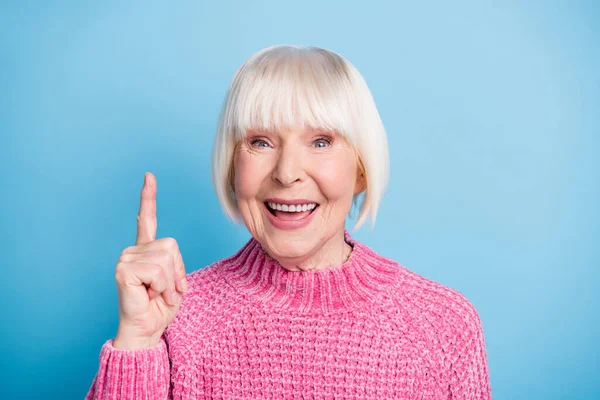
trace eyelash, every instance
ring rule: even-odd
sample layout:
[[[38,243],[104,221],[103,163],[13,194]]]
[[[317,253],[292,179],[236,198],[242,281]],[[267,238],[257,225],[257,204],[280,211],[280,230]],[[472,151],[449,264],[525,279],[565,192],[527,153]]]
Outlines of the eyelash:
[[[318,138],[312,143],[320,142],[318,141],[323,141],[330,145],[332,144],[332,140],[326,137],[320,137],[322,138]],[[257,142],[265,142],[266,144],[266,141],[262,139],[256,138],[257,139],[252,139],[250,142],[250,144],[254,146]],[[321,148],[326,148],[324,147],[318,147]]]

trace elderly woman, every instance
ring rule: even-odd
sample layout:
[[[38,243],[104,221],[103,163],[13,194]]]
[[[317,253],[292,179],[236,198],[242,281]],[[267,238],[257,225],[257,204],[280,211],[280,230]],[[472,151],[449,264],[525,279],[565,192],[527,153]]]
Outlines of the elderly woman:
[[[266,48],[251,56],[236,72],[223,106],[213,148],[212,171],[214,186],[225,213],[237,222],[242,220],[252,236],[237,253],[187,275],[177,243],[173,238],[156,239],[156,179],[147,173],[142,190],[136,244],[123,250],[115,270],[119,301],[119,324],[117,335],[102,346],[98,371],[86,399],[246,399],[250,398],[447,399],[492,399],[482,325],[476,309],[460,292],[425,278],[352,238],[344,224],[353,205],[360,208],[355,229],[370,217],[372,225],[389,176],[386,133],[368,87],[358,71],[339,54],[321,48],[284,45]]]

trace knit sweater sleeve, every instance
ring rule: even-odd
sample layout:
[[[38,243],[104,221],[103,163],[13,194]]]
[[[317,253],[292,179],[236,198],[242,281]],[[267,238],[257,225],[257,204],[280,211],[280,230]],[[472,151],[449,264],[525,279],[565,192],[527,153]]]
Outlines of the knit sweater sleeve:
[[[486,348],[486,344],[481,320],[474,306],[470,302],[464,301],[462,309],[462,323],[451,336],[452,342],[448,352],[449,360],[448,378],[450,394],[449,399],[492,400],[491,388]]]
[[[171,399],[170,388],[170,365],[164,333],[159,344],[153,348],[130,350],[116,349],[113,345],[113,339],[108,340],[102,347],[100,353],[99,368],[85,399],[92,400],[118,399],[122,400],[135,399]]]

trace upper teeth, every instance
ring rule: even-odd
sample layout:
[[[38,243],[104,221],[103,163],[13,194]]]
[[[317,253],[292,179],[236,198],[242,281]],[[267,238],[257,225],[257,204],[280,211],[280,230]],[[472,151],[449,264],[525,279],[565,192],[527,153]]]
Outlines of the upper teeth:
[[[270,202],[268,204],[271,209],[276,210],[287,212],[301,212],[314,209],[315,208],[317,204],[315,203],[305,204],[291,205],[281,204]]]

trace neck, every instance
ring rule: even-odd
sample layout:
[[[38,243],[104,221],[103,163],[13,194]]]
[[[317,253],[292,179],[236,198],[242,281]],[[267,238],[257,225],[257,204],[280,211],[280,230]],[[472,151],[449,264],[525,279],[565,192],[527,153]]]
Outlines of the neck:
[[[345,241],[345,230],[341,230],[325,242],[325,244],[315,253],[300,257],[291,258],[276,256],[268,249],[261,245],[262,250],[271,258],[279,263],[285,269],[291,271],[313,271],[322,270],[343,264],[347,261],[353,249],[353,247]]]

